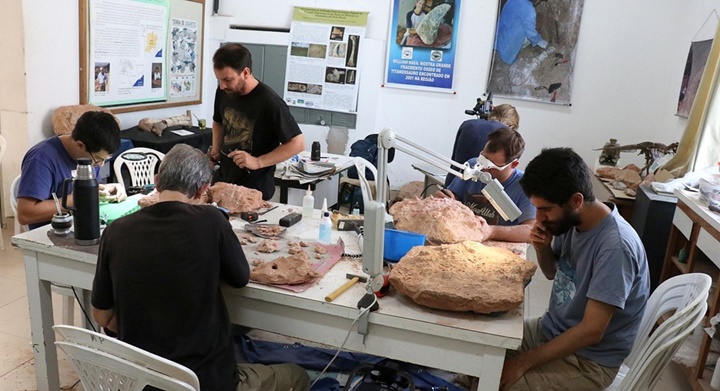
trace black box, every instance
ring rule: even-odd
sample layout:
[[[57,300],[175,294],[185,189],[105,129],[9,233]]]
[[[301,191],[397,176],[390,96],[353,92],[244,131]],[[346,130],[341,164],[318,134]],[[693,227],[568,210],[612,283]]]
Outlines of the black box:
[[[286,227],[290,227],[298,222],[302,219],[302,215],[300,213],[294,212],[282,217],[279,221],[279,225]]]

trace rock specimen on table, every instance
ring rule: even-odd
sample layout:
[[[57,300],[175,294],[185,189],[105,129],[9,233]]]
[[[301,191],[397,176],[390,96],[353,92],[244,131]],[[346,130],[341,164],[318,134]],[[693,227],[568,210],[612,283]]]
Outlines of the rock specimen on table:
[[[524,284],[531,279],[537,267],[534,263],[529,262],[505,249],[490,247],[470,240],[460,243],[436,246],[418,246],[410,250],[391,271],[389,279],[392,286],[419,304],[433,308],[454,311],[470,311],[484,314],[508,311],[517,308],[524,300]]]
[[[63,106],[56,108],[53,112],[51,119],[53,130],[56,135],[60,135],[71,134],[79,117],[87,111],[100,111],[112,114],[111,110],[90,104],[83,105],[77,105]],[[115,118],[118,123],[120,127],[120,121]]]
[[[262,194],[260,191],[224,182],[217,182],[209,188],[208,192],[211,202],[215,203],[219,206],[227,209],[232,213],[238,213],[246,211],[252,211],[261,208],[265,203],[262,199]]]
[[[320,275],[312,269],[308,260],[308,256],[303,252],[290,256],[280,257],[272,261],[267,262],[253,269],[250,276],[251,280],[268,284],[281,284],[296,285],[311,281]]]
[[[278,252],[280,249],[280,245],[279,241],[272,239],[266,239],[261,242],[258,246],[258,247],[257,251],[263,253],[269,253]]]
[[[459,201],[448,198],[438,198],[431,197],[423,199],[416,198],[404,200],[392,205],[389,212],[393,216],[395,229],[418,233],[426,235],[428,242],[438,244],[456,243],[468,240],[481,241],[485,240],[482,228],[484,221],[478,217],[468,208]]]
[[[446,13],[450,10],[451,6],[448,4],[441,4],[432,9],[421,21],[415,29],[417,34],[425,45],[432,45],[436,38],[437,38],[438,30],[444,19]]]
[[[164,131],[167,129],[192,128],[192,117],[189,115],[179,115],[160,119],[148,118],[144,118],[140,120],[138,125],[141,130],[153,133],[159,137],[161,137]]]
[[[142,208],[144,208],[155,204],[159,202],[159,192],[155,189],[148,194],[142,197],[138,200],[138,205]]]

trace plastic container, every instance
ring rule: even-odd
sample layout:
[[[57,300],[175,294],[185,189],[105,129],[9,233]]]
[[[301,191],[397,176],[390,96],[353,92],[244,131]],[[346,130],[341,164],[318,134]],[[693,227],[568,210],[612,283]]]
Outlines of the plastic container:
[[[330,213],[326,211],[323,213],[319,227],[319,241],[326,244],[331,242],[331,236],[332,222],[330,218]]]
[[[309,185],[306,194],[303,198],[302,203],[303,208],[302,213],[303,218],[312,218],[314,206],[314,198],[310,187]]]
[[[421,234],[391,229],[385,229],[384,242],[384,259],[390,262],[397,262],[412,248],[416,246],[422,246],[425,244],[426,236]]]

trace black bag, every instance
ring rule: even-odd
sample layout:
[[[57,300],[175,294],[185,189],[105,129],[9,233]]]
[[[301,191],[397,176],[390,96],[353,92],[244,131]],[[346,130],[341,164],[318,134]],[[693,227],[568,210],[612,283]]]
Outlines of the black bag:
[[[378,134],[370,134],[363,139],[355,142],[351,145],[349,156],[354,157],[360,157],[365,159],[377,168],[378,158]],[[359,179],[357,169],[353,166],[348,169],[347,176],[353,179]],[[394,159],[395,151],[394,147],[388,150],[388,163]],[[375,180],[373,173],[368,169],[366,169],[365,177],[369,180]]]

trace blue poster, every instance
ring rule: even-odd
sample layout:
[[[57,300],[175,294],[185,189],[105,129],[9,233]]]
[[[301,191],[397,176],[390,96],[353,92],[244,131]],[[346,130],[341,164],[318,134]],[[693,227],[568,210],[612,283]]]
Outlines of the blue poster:
[[[457,46],[457,35],[460,4],[461,0],[393,0],[393,7],[390,22],[385,85],[391,87],[418,89],[428,89],[437,91],[452,92],[453,84],[455,50]]]

